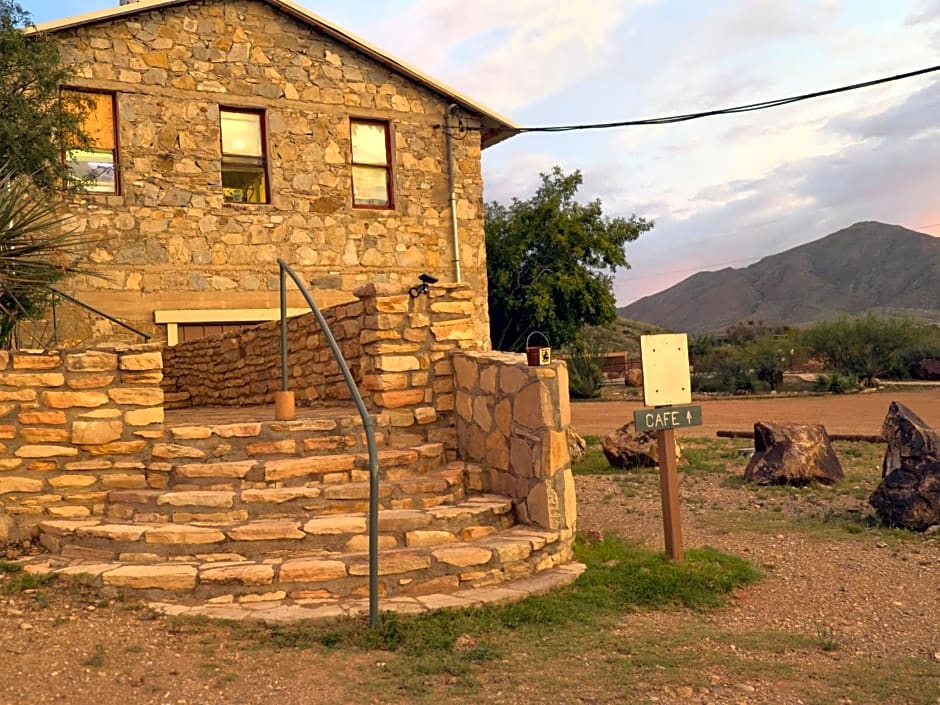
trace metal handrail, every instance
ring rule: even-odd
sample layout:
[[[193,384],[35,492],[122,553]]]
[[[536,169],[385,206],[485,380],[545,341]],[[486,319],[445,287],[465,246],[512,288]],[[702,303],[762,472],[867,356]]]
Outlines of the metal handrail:
[[[287,316],[286,275],[291,277],[313,312],[338,364],[361,417],[366,437],[370,464],[368,526],[369,550],[369,625],[374,627],[378,619],[378,498],[379,492],[378,459],[373,422],[341,351],[324,317],[300,278],[283,259],[278,258],[280,290],[281,376],[282,391],[288,391],[287,358]]]
[[[125,329],[143,337],[145,342],[149,341],[152,336],[139,330],[128,324],[72,296],[52,287],[47,287],[52,294],[53,322],[53,337],[57,343],[57,328],[55,318],[55,297],[59,296],[120,326]]]

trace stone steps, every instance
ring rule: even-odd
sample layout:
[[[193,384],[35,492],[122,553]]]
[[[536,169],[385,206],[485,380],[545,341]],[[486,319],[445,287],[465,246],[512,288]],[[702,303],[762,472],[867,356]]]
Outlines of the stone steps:
[[[175,523],[222,524],[261,518],[272,519],[367,511],[370,483],[366,480],[339,484],[320,484],[301,486],[272,487],[266,486],[233,488],[215,485],[178,485],[169,490],[111,490],[104,518],[112,522],[153,523],[171,522]],[[379,505],[381,509],[417,509],[459,502],[465,498],[464,463],[452,463],[442,469],[422,476],[393,480],[384,480],[379,482]]]
[[[201,458],[196,461],[152,462],[147,470],[150,487],[197,491],[202,490],[236,490],[245,487],[252,489],[308,486],[312,484],[339,484],[369,480],[369,457],[367,452],[347,453],[318,453],[313,455],[270,458],[217,459],[210,457]],[[424,476],[441,468],[447,460],[443,443],[428,443],[406,448],[385,448],[377,451],[380,477],[387,480],[401,480]],[[153,478],[158,472],[164,476],[159,479]]]
[[[368,554],[365,550],[365,534],[355,534],[357,551],[337,550],[270,552],[251,558],[235,553],[182,554],[165,561],[129,561],[88,557],[68,561],[66,556],[49,559],[44,564],[30,566],[30,571],[70,575],[91,575],[98,586],[116,588],[147,599],[172,599],[184,603],[234,604],[245,605],[280,603],[285,600],[308,605],[346,598],[365,598],[368,594]],[[473,525],[477,529],[443,540],[443,530],[408,529],[408,522],[395,522],[395,527],[379,527],[383,535],[405,540],[404,547],[381,549],[379,557],[379,596],[414,596],[491,587],[548,570],[571,560],[570,535],[518,526],[482,532],[483,525]],[[90,522],[46,522],[43,536],[90,538],[94,528]],[[483,497],[476,502],[490,511],[499,500]],[[456,515],[449,518],[452,527],[459,525]],[[224,544],[203,545],[223,549]],[[466,508],[466,503],[449,509]],[[409,536],[418,540],[409,544]]]
[[[141,563],[163,561],[206,560],[212,557],[241,558],[270,557],[278,552],[327,552],[366,550],[366,512],[201,524],[196,522],[109,523],[105,521],[47,521],[40,524],[40,542],[51,553],[69,558]],[[452,543],[509,528],[514,522],[510,499],[494,495],[477,495],[457,504],[421,509],[379,511],[380,544],[385,548],[402,548],[435,543]]]

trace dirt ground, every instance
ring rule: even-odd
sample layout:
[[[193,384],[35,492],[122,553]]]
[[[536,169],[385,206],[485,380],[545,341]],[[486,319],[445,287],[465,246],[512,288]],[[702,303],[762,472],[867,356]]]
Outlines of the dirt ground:
[[[755,421],[773,421],[781,423],[822,423],[829,433],[878,435],[890,402],[895,401],[905,404],[934,428],[940,428],[940,387],[913,390],[889,389],[869,393],[842,395],[707,399],[694,399],[692,403],[702,405],[704,425],[695,428],[681,429],[676,434],[680,436],[714,436],[717,430],[752,430]],[[572,402],[572,425],[580,434],[602,436],[633,419],[633,410],[643,407],[642,400],[621,401]]]
[[[838,489],[784,490],[745,487],[738,481],[746,458],[732,458],[721,472],[683,473],[679,482],[685,548],[708,545],[752,560],[765,574],[761,580],[736,594],[728,606],[703,613],[684,611],[640,611],[624,615],[616,635],[621,645],[611,653],[564,654],[534,663],[535,654],[513,654],[481,666],[478,686],[467,691],[437,680],[420,696],[399,687],[390,654],[353,650],[276,648],[233,638],[229,628],[211,624],[180,624],[142,608],[74,587],[0,596],[0,705],[29,703],[202,705],[227,704],[434,703],[438,705],[526,705],[655,703],[659,705],[940,705],[940,534],[900,536],[867,527],[867,497],[879,480],[880,444],[839,447],[860,470]],[[748,429],[755,420],[822,422],[832,433],[877,433],[890,400],[902,402],[940,429],[940,389],[792,399],[739,399],[703,402],[705,426],[684,433],[712,436],[717,428]],[[635,543],[662,549],[662,526],[656,473],[577,475],[579,530],[591,532],[617,531]],[[606,402],[573,404],[574,425],[582,434],[603,435],[630,419],[637,403]],[[545,633],[547,642],[564,636]]]

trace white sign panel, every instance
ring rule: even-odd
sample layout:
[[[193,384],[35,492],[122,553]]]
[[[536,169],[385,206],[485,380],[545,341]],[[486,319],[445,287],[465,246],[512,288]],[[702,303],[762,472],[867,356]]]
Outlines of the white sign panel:
[[[691,400],[691,379],[689,363],[687,334],[680,334],[641,335],[641,349],[644,395],[645,406],[656,406],[689,404]]]

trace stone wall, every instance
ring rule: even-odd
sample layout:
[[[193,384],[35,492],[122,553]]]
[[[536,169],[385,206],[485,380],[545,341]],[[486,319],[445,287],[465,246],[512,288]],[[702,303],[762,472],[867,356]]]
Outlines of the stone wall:
[[[456,427],[459,457],[482,466],[482,470],[470,472],[468,489],[509,495],[513,498],[519,520],[553,530],[574,531],[576,523],[575,492],[568,445],[570,413],[566,362],[557,361],[548,366],[527,367],[525,355],[493,352],[467,352],[454,355],[456,390]]]
[[[79,298],[145,330],[154,330],[153,310],[269,308],[278,306],[278,256],[285,258],[316,290],[324,306],[352,300],[352,289],[367,282],[412,284],[423,271],[449,282],[455,279],[443,118],[449,101],[266,3],[255,0],[193,0],[187,3],[57,32],[64,63],[76,68],[75,86],[116,93],[120,195],[86,194],[73,197],[70,208],[78,232],[103,238],[91,252],[92,267],[110,278],[75,277],[67,288]],[[269,204],[224,203],[221,185],[220,107],[264,110],[271,200]],[[454,141],[457,206],[463,276],[486,302],[480,132],[472,129]],[[395,208],[386,210],[352,208],[350,117],[390,121]],[[474,321],[476,340],[487,346],[488,326],[485,304],[479,304]],[[464,113],[463,124],[475,128],[479,121]],[[292,296],[290,306],[303,306],[301,298]]]
[[[259,324],[251,330],[198,339],[164,349],[164,384],[166,409],[217,406],[244,406],[272,404],[275,391],[281,389],[280,321]],[[288,318],[288,388],[294,391],[298,405],[350,399],[351,395],[314,314]],[[355,378],[359,379],[360,337],[363,321],[363,304],[356,302],[329,308],[322,312]]]
[[[143,454],[151,440],[163,436],[163,393],[161,389],[161,355],[157,346],[106,347],[73,353],[56,351],[36,353],[0,351],[0,541],[17,534],[17,529],[33,525],[43,518],[80,518],[102,513],[108,490],[147,487]]]
[[[480,349],[474,325],[480,299],[468,284],[432,284],[429,293],[412,298],[407,286],[381,283],[362,286],[353,292],[360,301],[323,310],[369,410],[376,412],[378,425],[389,430],[402,442],[443,442],[450,451],[456,451],[456,435],[451,417],[455,402],[454,371],[451,356],[455,351]],[[243,332],[178,344],[165,350],[164,389],[169,409],[185,406],[240,406],[273,404],[274,392],[281,387],[279,322],[271,322]],[[298,405],[348,400],[351,396],[312,313],[290,319],[288,329],[288,389],[294,390]]]

